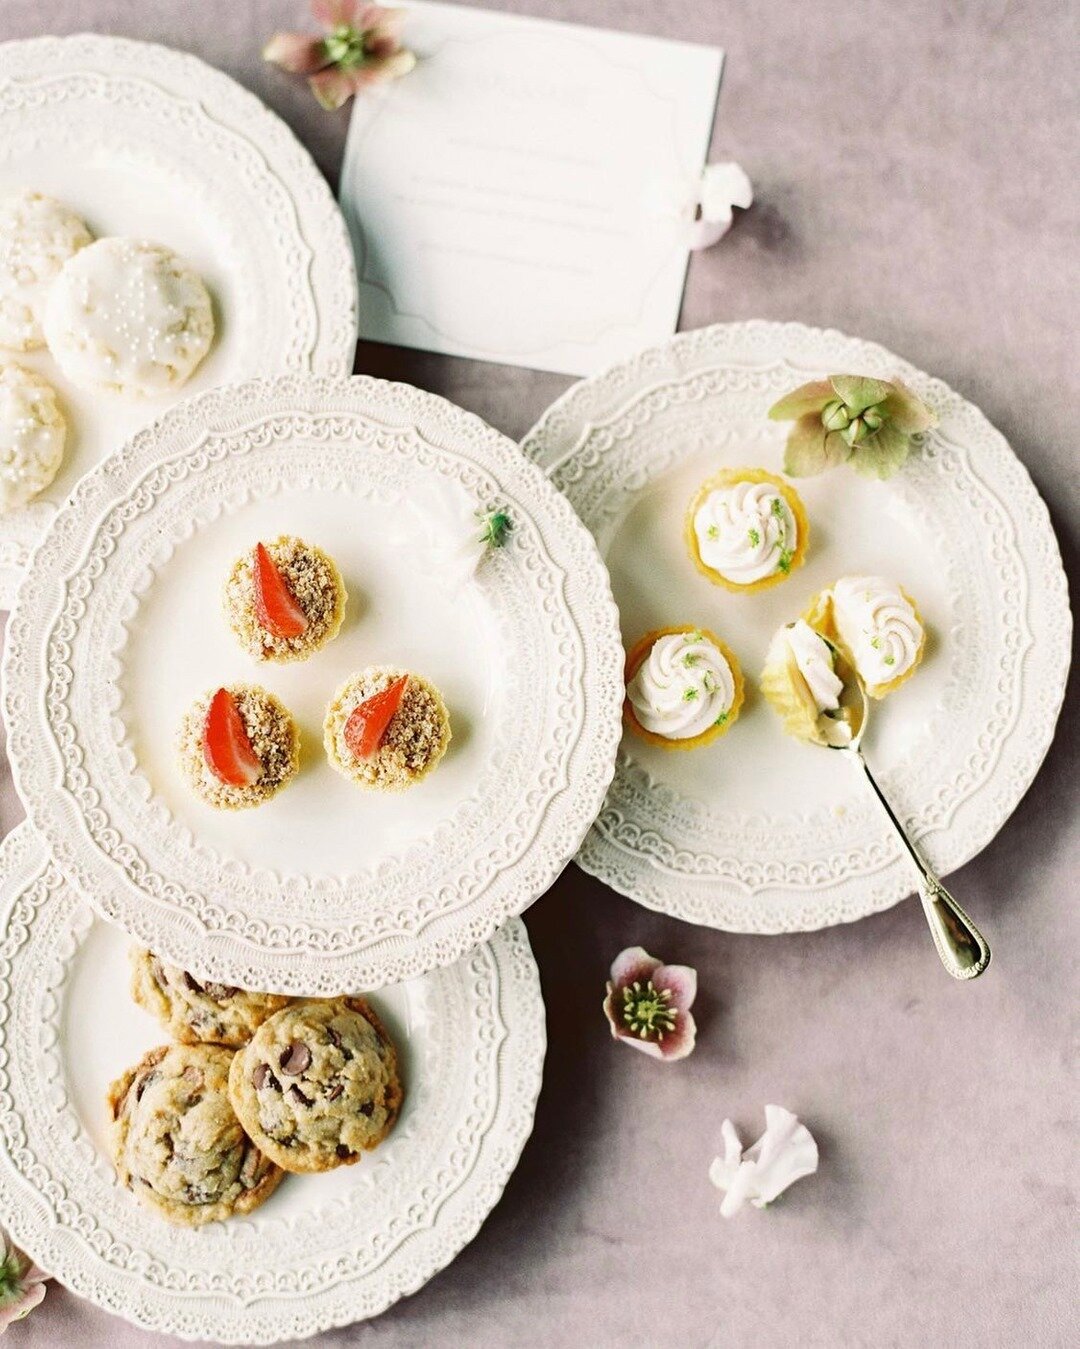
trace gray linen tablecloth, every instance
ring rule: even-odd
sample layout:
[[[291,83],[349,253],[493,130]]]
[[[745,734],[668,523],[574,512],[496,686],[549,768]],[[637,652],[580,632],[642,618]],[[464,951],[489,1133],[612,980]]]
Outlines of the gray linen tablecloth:
[[[572,868],[527,915],[547,997],[550,1049],[535,1133],[503,1199],[474,1242],[446,1272],[373,1323],[326,1335],[320,1344],[517,1346],[1064,1345],[1075,1288],[1077,897],[1080,890],[1075,679],[1057,740],[1035,785],[996,841],[953,878],[953,889],[983,924],[996,954],[991,973],[972,987],[955,985],[938,968],[917,903],[825,933],[762,940],[701,930],[643,911]],[[720,247],[693,258],[681,327],[754,316],[805,320],[878,340],[971,397],[1009,438],[1047,499],[1069,564],[1078,532],[1077,202],[1075,174],[1077,6],[1058,0],[1026,8],[1001,0],[491,0],[496,7],[717,44],[729,53],[712,156],[738,158],[754,178],[758,202]],[[335,183],[348,119],[318,109],[303,85],[260,63],[259,47],[272,30],[306,26],[302,0],[55,0],[0,0],[0,39],[85,29],[148,38],[191,51],[234,75],[287,119]],[[611,1044],[599,1008],[608,962],[618,949],[634,943],[700,970],[698,1050],[687,1063],[666,1068]],[[764,1101],[786,1104],[808,1120],[822,1147],[822,1168],[769,1211],[722,1222],[706,1173],[726,1113],[752,1138]],[[517,438],[568,384],[566,378],[363,344],[356,368],[440,392]],[[52,1285],[44,1305],[9,1333],[14,1346],[137,1346],[167,1342],[129,1327]],[[4,763],[0,823],[6,832],[22,815]]]

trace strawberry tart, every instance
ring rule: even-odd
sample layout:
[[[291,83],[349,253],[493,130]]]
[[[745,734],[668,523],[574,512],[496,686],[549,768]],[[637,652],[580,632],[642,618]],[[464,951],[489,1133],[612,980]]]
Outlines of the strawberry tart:
[[[327,710],[324,725],[324,744],[331,764],[336,770],[362,787],[385,791],[400,791],[420,781],[440,762],[451,738],[448,713],[438,688],[422,677],[393,666],[371,666],[351,676],[336,693]]]
[[[299,735],[291,714],[273,695],[256,685],[238,684],[216,689],[197,700],[185,715],[180,729],[179,746],[181,765],[194,791],[205,802],[218,809],[237,810],[259,805],[271,798],[292,779],[299,767]]]
[[[267,543],[260,542],[235,561],[225,587],[224,606],[230,626],[245,650],[257,660],[286,662],[306,659],[336,636],[342,624],[347,596],[340,573],[332,559],[318,548],[295,536],[283,535]]]

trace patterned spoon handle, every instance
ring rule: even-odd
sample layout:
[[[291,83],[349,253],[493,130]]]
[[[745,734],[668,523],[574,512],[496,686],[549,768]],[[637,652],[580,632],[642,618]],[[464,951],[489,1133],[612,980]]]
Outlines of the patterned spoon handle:
[[[982,974],[990,964],[991,950],[982,935],[963,909],[944,887],[912,842],[874,778],[861,752],[856,750],[851,752],[860,764],[871,787],[917,869],[920,877],[919,892],[923,908],[941,962],[950,975],[959,980],[971,980]]]

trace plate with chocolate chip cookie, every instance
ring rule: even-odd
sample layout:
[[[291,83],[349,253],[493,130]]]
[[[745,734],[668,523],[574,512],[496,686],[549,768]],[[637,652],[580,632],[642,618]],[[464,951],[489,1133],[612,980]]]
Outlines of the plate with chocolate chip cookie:
[[[203,981],[326,998],[395,983],[457,960],[541,895],[573,856],[605,797],[619,739],[623,657],[607,574],[593,541],[563,497],[508,439],[437,396],[372,379],[284,376],[204,392],[170,409],[84,478],[44,535],[7,628],[3,675],[9,752],[21,798],[57,864],[93,907],[162,959]]]
[[[199,978],[133,943],[120,929],[97,918],[61,873],[30,825],[22,825],[0,847],[0,1079],[0,1222],[32,1257],[70,1290],[146,1329],[216,1343],[269,1344],[375,1316],[445,1266],[475,1234],[501,1193],[532,1127],[544,1056],[544,1011],[537,972],[523,924],[515,918],[461,961],[371,995],[312,1000],[257,993]]]

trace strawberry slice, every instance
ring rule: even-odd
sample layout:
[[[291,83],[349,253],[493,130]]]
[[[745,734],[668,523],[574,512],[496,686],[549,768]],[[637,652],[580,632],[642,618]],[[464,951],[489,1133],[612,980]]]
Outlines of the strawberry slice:
[[[390,721],[400,707],[408,680],[408,676],[402,676],[386,688],[363,701],[352,711],[346,724],[344,735],[346,745],[356,759],[366,759],[375,754],[380,746]]]
[[[237,787],[252,786],[262,775],[262,765],[254,751],[234,698],[227,688],[218,688],[211,701],[203,728],[203,749],[205,761],[213,774],[224,784]]]
[[[308,629],[308,618],[289,589],[285,580],[263,543],[258,542],[255,549],[253,569],[256,617],[260,625],[273,636],[279,638],[293,638],[301,635]]]

